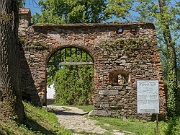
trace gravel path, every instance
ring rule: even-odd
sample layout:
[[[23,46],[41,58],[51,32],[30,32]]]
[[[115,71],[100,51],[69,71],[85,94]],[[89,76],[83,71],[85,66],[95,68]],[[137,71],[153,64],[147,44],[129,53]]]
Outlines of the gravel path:
[[[93,134],[99,135],[103,135],[107,133],[107,131],[99,126],[97,125],[97,121],[89,119],[84,117],[85,114],[88,114],[82,110],[75,107],[71,107],[57,106],[48,106],[48,108],[55,110],[58,120],[61,126],[62,126],[67,129],[69,129],[73,131],[73,135],[95,135]],[[118,131],[119,130],[114,130],[112,134],[115,135],[123,135],[125,134]]]

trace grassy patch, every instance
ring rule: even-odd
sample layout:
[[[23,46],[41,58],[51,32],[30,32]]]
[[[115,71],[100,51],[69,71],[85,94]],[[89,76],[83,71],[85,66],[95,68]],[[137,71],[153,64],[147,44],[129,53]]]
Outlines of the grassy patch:
[[[93,105],[89,105],[87,106],[75,106],[80,109],[81,109],[85,112],[89,112],[94,109],[94,106]]]
[[[128,131],[136,134],[137,135],[153,135],[154,133],[154,128],[156,127],[156,123],[154,122],[150,122],[141,120],[133,119],[129,119],[123,120],[119,118],[115,118],[101,117],[94,117],[92,118],[98,121],[99,121],[99,125],[105,129],[108,130],[116,129],[120,131]],[[159,122],[159,125],[160,135],[166,135],[167,125],[167,123],[163,122]],[[110,125],[108,126],[107,126],[103,123],[106,123]]]
[[[25,120],[24,124],[23,124],[19,126],[13,121],[12,120],[0,121],[0,135],[70,135],[72,134],[71,131],[66,130],[60,126],[54,113],[50,112],[49,111],[48,113],[46,108],[43,108],[35,107],[28,103],[24,103],[26,116],[26,120]]]
[[[154,130],[156,126],[156,122],[154,121],[153,123],[151,120],[151,122],[143,120],[134,119],[134,118],[125,119],[125,120],[118,118],[100,117],[92,117],[92,119],[96,120],[100,123],[98,123],[101,127],[105,129],[111,133],[114,131],[112,130],[118,130],[123,132],[124,131],[126,132],[126,131],[134,133],[137,135],[152,135],[154,134]],[[170,126],[173,125],[174,125],[174,121],[172,121],[167,123],[165,122],[159,122],[159,127],[160,135],[170,135],[167,133],[171,133],[172,135],[171,129]],[[83,110],[88,112],[92,110],[93,110],[93,106],[76,106],[79,108]],[[177,133],[177,128],[174,127],[174,129]],[[170,124],[169,126],[169,129],[168,129],[168,124]],[[180,117],[179,119],[179,124],[180,122]],[[177,120],[176,118],[176,122],[177,124]],[[170,129],[170,131],[167,131],[169,130]]]

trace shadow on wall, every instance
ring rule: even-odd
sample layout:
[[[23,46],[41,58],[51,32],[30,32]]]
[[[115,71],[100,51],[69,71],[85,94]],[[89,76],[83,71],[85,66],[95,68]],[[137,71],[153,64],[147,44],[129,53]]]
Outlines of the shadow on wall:
[[[25,101],[31,102],[34,105],[38,106],[42,105],[40,104],[40,100],[38,95],[38,91],[35,86],[34,83],[34,82],[29,66],[25,56],[25,53],[22,47],[22,45],[20,42],[20,56],[21,62],[20,60],[21,76],[22,92],[22,99]]]

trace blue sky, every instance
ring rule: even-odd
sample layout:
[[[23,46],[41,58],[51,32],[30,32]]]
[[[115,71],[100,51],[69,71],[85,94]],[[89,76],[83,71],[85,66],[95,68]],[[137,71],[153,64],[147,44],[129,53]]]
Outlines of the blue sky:
[[[25,0],[26,4],[25,2],[25,8],[30,8],[31,12],[31,15],[34,15],[36,13],[34,12],[40,13],[40,8],[37,4],[39,0]]]

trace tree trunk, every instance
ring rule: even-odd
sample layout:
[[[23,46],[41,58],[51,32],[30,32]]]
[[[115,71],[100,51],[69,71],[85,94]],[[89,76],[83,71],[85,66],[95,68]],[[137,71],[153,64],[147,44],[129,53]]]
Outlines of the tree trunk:
[[[167,77],[168,81],[167,88],[168,88],[167,95],[168,99],[167,100],[167,107],[169,115],[171,116],[175,115],[175,114],[177,110],[177,78],[177,74],[176,57],[175,44],[172,40],[172,39],[169,26],[169,22],[166,18],[165,13],[166,12],[165,9],[166,4],[164,0],[158,0],[159,4],[160,11],[161,17],[161,21],[163,28],[162,26],[163,35],[167,50],[168,54],[168,79]]]
[[[18,122],[22,122],[24,118],[24,108],[22,103],[22,99],[20,83],[20,60],[19,53],[18,32],[18,25],[19,27],[18,21],[19,23],[18,14],[18,0],[0,0],[0,112],[4,117],[5,118],[9,118],[14,119]]]

